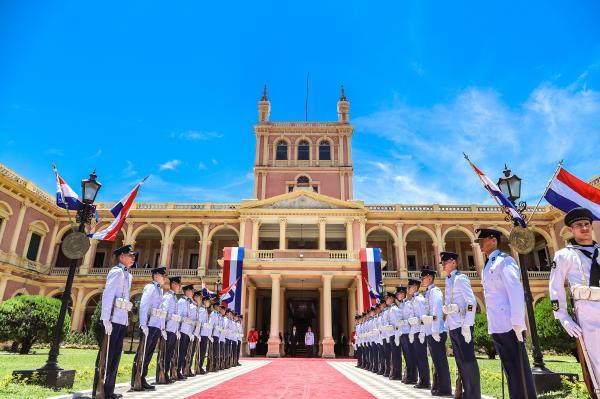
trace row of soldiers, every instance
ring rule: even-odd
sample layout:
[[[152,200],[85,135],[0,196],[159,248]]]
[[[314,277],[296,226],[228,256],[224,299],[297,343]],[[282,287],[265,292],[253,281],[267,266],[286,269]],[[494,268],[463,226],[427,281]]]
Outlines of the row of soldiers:
[[[145,286],[141,297],[139,313],[140,341],[133,363],[131,382],[132,389],[136,391],[155,390],[155,386],[148,383],[146,379],[149,366],[157,347],[158,351],[155,384],[168,384],[183,380],[193,376],[221,370],[240,365],[239,360],[243,336],[242,321],[243,317],[219,302],[217,294],[195,290],[192,284],[182,286],[181,276],[167,276],[166,267],[151,269],[152,281]],[[98,356],[93,397],[110,399],[122,397],[114,389],[124,338],[128,323],[128,313],[132,308],[130,293],[132,277],[128,270],[136,263],[137,255],[129,244],[113,251],[119,263],[109,271],[103,295],[101,318],[104,326],[105,338]],[[168,279],[168,292],[163,292]],[[178,298],[180,291],[184,294]]]
[[[472,336],[477,303],[468,277],[457,269],[458,254],[451,252],[441,252],[441,261],[445,274],[445,296],[435,284],[436,271],[426,267],[421,271],[421,278],[410,278],[406,287],[399,286],[382,301],[356,317],[355,344],[359,367],[430,391],[435,396],[453,396],[468,399],[481,397],[479,368],[476,361]],[[565,214],[564,221],[573,237],[566,247],[556,252],[552,266],[549,284],[550,297],[555,317],[570,336],[576,339],[585,382],[591,397],[600,397],[600,245],[593,240],[593,223],[595,216],[589,209],[577,207]],[[506,373],[510,399],[533,399],[537,396],[524,342],[526,329],[525,314],[525,298],[518,265],[514,258],[498,249],[502,233],[494,229],[478,229],[476,241],[487,258],[481,277],[487,314],[488,330]],[[459,374],[455,392],[451,393],[451,382],[445,346],[448,334],[451,340],[454,357]],[[566,280],[573,305],[572,314],[568,313]],[[431,356],[434,372],[431,382],[427,353],[427,347]],[[425,289],[424,294],[419,291],[421,287]],[[402,358],[406,364],[403,371]]]

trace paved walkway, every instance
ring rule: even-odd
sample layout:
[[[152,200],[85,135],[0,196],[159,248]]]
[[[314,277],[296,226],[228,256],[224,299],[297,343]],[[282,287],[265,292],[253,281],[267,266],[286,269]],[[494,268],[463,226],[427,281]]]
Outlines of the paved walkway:
[[[190,378],[186,380],[167,385],[158,385],[156,391],[137,392],[131,391],[128,383],[117,385],[116,392],[123,394],[124,399],[176,398],[199,399],[219,397],[233,397],[243,399],[284,398],[289,399],[303,398],[328,399],[346,398],[359,399],[384,398],[412,398],[416,399],[433,398],[428,390],[420,390],[361,369],[357,368],[355,360],[336,360],[295,358],[271,359],[241,359],[242,366]],[[61,399],[74,398],[90,398],[91,390],[60,397]]]

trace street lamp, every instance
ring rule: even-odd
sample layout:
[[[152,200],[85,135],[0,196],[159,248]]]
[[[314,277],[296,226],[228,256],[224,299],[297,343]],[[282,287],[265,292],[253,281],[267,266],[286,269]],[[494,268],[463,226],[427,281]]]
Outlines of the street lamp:
[[[386,288],[385,284],[383,280],[383,278],[379,284],[379,290],[381,297],[382,302],[384,299],[384,295]]]
[[[215,285],[215,289],[218,296],[222,288],[222,283],[220,277],[218,277],[216,282]]]
[[[544,363],[543,356],[540,346],[533,306],[533,298],[530,287],[526,263],[525,254],[519,252],[518,256],[519,260],[521,277],[523,285],[529,327],[532,345],[533,363],[532,373],[534,377],[535,384],[538,392],[545,392],[558,389],[562,386],[561,375],[567,376],[572,379],[575,375],[568,373],[555,373],[546,368]],[[500,177],[497,184],[501,191],[513,204],[521,216],[527,207],[526,202],[522,201],[517,204],[521,194],[521,181],[523,180],[516,175],[511,173],[506,164],[503,173],[505,175]],[[511,221],[516,227],[519,223],[510,212],[506,212],[507,216],[507,221]]]
[[[63,240],[62,251],[70,260],[69,270],[65,287],[61,300],[61,306],[53,339],[46,364],[42,368],[35,370],[14,370],[12,375],[19,379],[24,379],[37,384],[57,388],[71,388],[73,384],[76,370],[64,370],[58,364],[59,348],[66,315],[71,296],[73,280],[79,261],[89,249],[90,243],[85,233],[86,225],[90,224],[92,218],[96,212],[96,208],[93,204],[102,185],[98,181],[94,170],[87,179],[82,180],[82,203],[77,211],[76,220],[79,224],[78,231],[70,234]]]

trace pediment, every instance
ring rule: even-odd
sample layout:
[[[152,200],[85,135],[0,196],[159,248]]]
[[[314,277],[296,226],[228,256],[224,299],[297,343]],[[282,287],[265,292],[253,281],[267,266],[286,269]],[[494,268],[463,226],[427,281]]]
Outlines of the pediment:
[[[363,209],[362,205],[349,201],[344,201],[331,197],[309,191],[296,191],[258,201],[254,201],[241,205],[238,209],[242,208],[251,209]]]

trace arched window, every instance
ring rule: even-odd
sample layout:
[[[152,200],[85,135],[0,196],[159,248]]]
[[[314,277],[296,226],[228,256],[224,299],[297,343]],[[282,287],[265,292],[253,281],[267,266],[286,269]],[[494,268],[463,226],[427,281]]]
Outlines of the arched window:
[[[309,160],[310,158],[310,153],[309,155],[310,147],[308,141],[304,140],[302,140],[298,145],[298,160]]]
[[[331,160],[331,147],[329,141],[325,140],[320,143],[319,148],[319,160]]]
[[[305,187],[309,185],[309,178],[306,176],[299,176],[297,180],[297,185],[299,186],[303,186]]]
[[[277,143],[276,152],[276,160],[287,160],[287,143],[283,140],[282,140]]]

